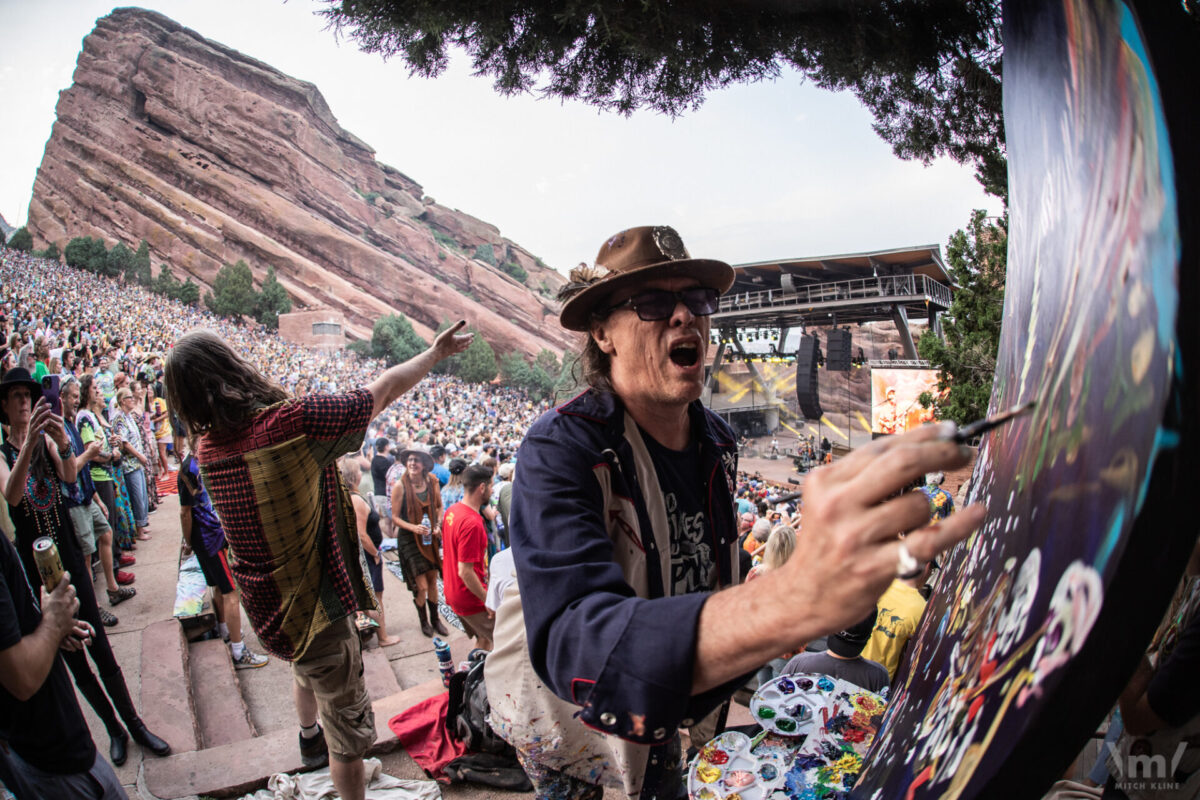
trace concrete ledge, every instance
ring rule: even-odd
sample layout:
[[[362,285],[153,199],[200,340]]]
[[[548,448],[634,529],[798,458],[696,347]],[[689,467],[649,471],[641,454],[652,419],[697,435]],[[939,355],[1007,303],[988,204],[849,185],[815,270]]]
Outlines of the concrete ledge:
[[[147,727],[169,743],[174,753],[196,751],[199,747],[200,737],[196,722],[196,711],[188,679],[189,656],[187,644],[182,628],[176,619],[172,618],[148,625],[142,632],[141,661],[141,715]]]
[[[147,790],[156,797],[166,799],[202,795],[218,797],[238,796],[264,787],[269,776],[282,772],[291,773],[303,770],[298,749],[297,730],[293,728],[246,740],[190,752],[184,752],[161,759],[148,759],[143,763]],[[388,726],[388,721],[397,714],[428,698],[446,691],[439,680],[427,682],[373,702],[377,740],[368,753],[376,754],[388,752],[396,748],[398,742]]]
[[[364,671],[364,679],[368,695],[373,701],[385,698],[401,692],[401,688],[391,667],[389,660],[382,649],[363,650],[362,655]]]
[[[231,658],[230,649],[221,639],[194,642],[190,647],[189,659],[190,663],[189,674],[201,746],[207,748],[248,740],[256,735]]]

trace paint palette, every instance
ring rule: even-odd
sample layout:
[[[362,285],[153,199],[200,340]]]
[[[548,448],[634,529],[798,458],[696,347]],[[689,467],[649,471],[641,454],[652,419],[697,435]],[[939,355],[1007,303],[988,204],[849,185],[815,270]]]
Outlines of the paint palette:
[[[820,727],[823,721],[819,716],[820,709],[829,705],[831,695],[839,683],[825,676],[809,674],[796,674],[778,677],[762,685],[751,698],[750,711],[755,721],[764,729],[780,735],[792,737],[805,735]]]
[[[754,751],[754,743],[747,735],[734,731],[727,731],[709,741],[699,752],[690,767],[688,778],[689,793],[692,800],[773,800],[777,790],[782,787],[789,765],[787,761],[789,753],[785,748],[766,748],[761,752]]]

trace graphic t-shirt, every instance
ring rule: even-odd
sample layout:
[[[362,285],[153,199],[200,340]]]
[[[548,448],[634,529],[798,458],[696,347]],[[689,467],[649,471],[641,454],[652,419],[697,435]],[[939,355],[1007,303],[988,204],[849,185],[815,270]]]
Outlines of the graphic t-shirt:
[[[700,459],[695,444],[680,452],[666,448],[642,430],[642,436],[654,463],[666,506],[670,533],[671,577],[671,595],[680,595],[715,588],[715,555],[712,548],[712,537],[708,534],[709,524],[704,511],[704,482],[700,469]]]
[[[862,654],[864,658],[881,663],[887,670],[889,679],[894,680],[900,663],[901,656],[908,641],[914,634],[920,622],[926,603],[918,590],[898,580],[894,581],[877,602],[878,613],[876,626]]]

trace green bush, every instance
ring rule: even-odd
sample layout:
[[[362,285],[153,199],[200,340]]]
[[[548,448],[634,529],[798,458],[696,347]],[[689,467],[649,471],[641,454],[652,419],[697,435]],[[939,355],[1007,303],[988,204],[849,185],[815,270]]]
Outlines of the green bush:
[[[517,263],[509,261],[504,263],[500,266],[501,270],[522,284],[526,283],[528,276],[527,272]]]
[[[49,260],[58,261],[61,259],[61,254],[56,244],[52,242],[43,250],[37,252],[33,255]]]
[[[483,244],[477,246],[474,252],[474,257],[479,260],[483,261],[491,266],[495,267],[497,264],[492,245],[490,244]]]
[[[32,236],[24,225],[16,230],[8,241],[6,246],[11,249],[27,253],[31,253],[33,249],[33,241]]]
[[[435,240],[444,247],[456,250],[460,249],[459,243],[451,236],[435,228],[430,228],[431,232]]]

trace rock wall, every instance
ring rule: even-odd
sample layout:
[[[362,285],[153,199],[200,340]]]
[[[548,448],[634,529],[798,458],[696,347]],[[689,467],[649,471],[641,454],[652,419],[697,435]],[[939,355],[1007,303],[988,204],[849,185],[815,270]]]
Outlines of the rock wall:
[[[545,346],[560,352],[572,342],[557,323],[557,305],[549,297],[565,280],[490,224],[432,201],[417,183],[392,167],[377,162],[370,146],[340,127],[317,88],[195,33],[155,12],[123,7],[104,17],[84,40],[71,87],[60,94],[56,119],[35,182],[27,225],[38,247],[94,235],[135,248],[143,237],[150,245],[153,263],[169,262],[179,278],[190,276],[207,286],[223,264],[245,259],[259,282],[272,264],[297,308],[328,307],[343,313],[349,334],[363,338],[382,314],[402,311],[426,339],[443,319],[468,318],[499,352],[517,350],[534,355]],[[528,274],[524,285],[476,255],[482,245],[490,245],[495,265],[517,264]]]

